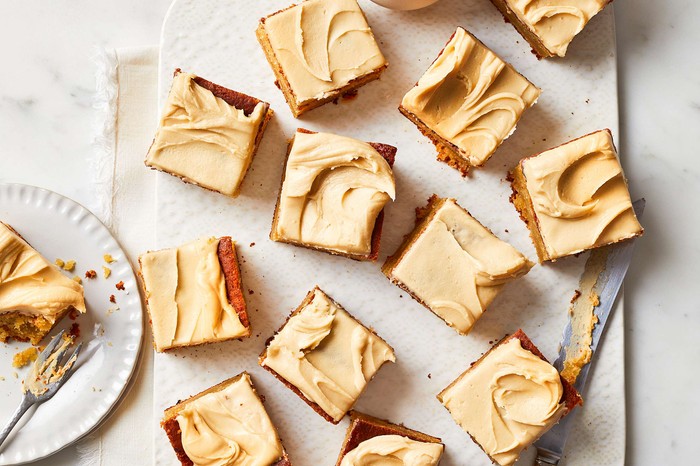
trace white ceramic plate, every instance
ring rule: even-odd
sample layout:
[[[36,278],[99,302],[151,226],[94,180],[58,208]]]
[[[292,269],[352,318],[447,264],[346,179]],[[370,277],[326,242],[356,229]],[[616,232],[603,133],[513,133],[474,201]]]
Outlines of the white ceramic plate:
[[[70,199],[41,188],[16,184],[0,184],[0,220],[16,229],[30,244],[51,261],[57,258],[77,260],[75,274],[82,276],[88,313],[73,321],[67,316],[52,333],[79,323],[80,333],[79,340],[84,342],[84,348],[78,362],[78,370],[51,400],[28,412],[7,440],[0,452],[0,465],[25,463],[46,457],[74,442],[90,432],[105,418],[123,393],[137,361],[143,333],[143,314],[136,280],[128,259],[107,228],[89,211]],[[15,370],[11,364],[14,353],[29,347],[29,343],[12,342],[0,346],[0,381],[0,424],[4,424],[21,401],[21,381],[29,368]],[[102,277],[103,254],[111,254],[116,261],[109,265],[113,272],[109,280]],[[91,280],[84,279],[85,270],[93,269],[98,272],[98,278]],[[125,291],[118,291],[114,285],[120,281],[124,281]],[[112,304],[108,299],[114,293],[117,304]]]

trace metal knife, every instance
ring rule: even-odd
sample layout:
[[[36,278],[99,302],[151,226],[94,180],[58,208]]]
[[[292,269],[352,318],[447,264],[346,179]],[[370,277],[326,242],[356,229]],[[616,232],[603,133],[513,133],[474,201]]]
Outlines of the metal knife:
[[[599,344],[612,309],[630,264],[636,239],[632,239],[619,244],[606,247],[603,253],[607,254],[604,267],[596,279],[593,290],[598,296],[598,305],[594,307],[593,312],[597,318],[597,322],[592,331],[590,348],[592,353],[590,361],[582,367],[573,385],[579,393],[583,392],[588,374],[592,363],[592,359]],[[565,445],[576,415],[576,410],[565,417],[556,425],[543,435],[534,445],[537,449],[536,466],[548,466],[557,465],[563,456]],[[575,345],[572,324],[572,319],[570,318],[563,335],[558,358],[554,363],[554,367],[561,372],[567,357],[567,349]],[[645,200],[641,198],[632,204],[637,217],[641,218],[644,210]],[[596,260],[600,261],[600,255],[594,254],[597,250],[589,257],[584,270],[584,276],[587,269],[593,267]]]

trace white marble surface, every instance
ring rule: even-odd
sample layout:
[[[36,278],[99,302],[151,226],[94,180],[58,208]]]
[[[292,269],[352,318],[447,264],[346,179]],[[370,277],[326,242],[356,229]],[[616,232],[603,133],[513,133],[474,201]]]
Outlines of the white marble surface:
[[[647,229],[626,284],[628,465],[693,464],[697,420],[700,410],[693,397],[700,378],[696,370],[699,351],[695,335],[700,323],[700,306],[693,293],[699,276],[697,264],[700,255],[695,228],[700,227],[698,209],[684,209],[700,196],[700,166],[696,161],[697,130],[700,126],[700,63],[697,50],[700,32],[696,25],[700,4],[689,0],[616,0],[621,114],[621,150],[634,197],[645,196],[649,202],[644,222]],[[0,2],[0,38],[3,45],[3,71],[0,75],[0,180],[40,185],[67,195],[89,207],[93,207],[89,154],[94,115],[90,105],[94,81],[91,57],[95,44],[118,47],[158,42],[160,25],[170,0],[124,0],[117,2],[82,0]],[[41,464],[72,465],[76,461],[73,447]]]

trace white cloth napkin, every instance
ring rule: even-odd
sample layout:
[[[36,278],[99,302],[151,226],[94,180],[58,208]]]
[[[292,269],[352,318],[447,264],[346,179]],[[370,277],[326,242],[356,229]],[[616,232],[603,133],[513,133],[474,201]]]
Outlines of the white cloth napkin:
[[[93,166],[96,177],[96,195],[100,206],[96,213],[113,232],[128,255],[133,265],[137,265],[137,256],[155,245],[155,177],[151,171],[144,168],[143,162],[154,133],[158,116],[157,100],[158,88],[158,47],[139,47],[106,51],[102,49],[96,59],[98,65],[96,110],[101,114]],[[153,456],[153,424],[151,420],[153,405],[153,357],[150,342],[150,330],[146,328],[139,366],[131,379],[128,392],[113,410],[111,415],[98,430],[81,441],[76,447],[80,459],[79,466],[117,466],[151,464]]]

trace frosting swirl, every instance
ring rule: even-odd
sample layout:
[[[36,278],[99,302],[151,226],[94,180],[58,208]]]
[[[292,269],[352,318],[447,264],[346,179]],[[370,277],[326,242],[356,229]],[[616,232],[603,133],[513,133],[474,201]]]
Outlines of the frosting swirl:
[[[243,374],[240,379],[232,383],[222,390],[209,393],[186,404],[183,410],[179,412],[176,418],[181,430],[181,439],[184,450],[195,466],[270,466],[283,455],[282,446],[275,429],[262,404],[253,389],[248,374]]]
[[[18,312],[30,315],[40,316],[53,323],[62,312],[72,307],[82,313],[86,312],[82,285],[63,275],[56,266],[50,263],[8,226],[0,222],[0,314],[8,312]]]
[[[491,458],[501,465],[510,465],[514,463],[522,450],[532,443],[557,422],[567,410],[562,402],[563,388],[559,374],[554,367],[531,352],[523,348],[518,338],[512,338],[496,347],[440,394],[439,398],[461,427],[471,435]]]
[[[352,254],[370,254],[372,235],[377,217],[387,203],[395,197],[395,184],[392,170],[388,163],[370,144],[351,138],[325,133],[308,133],[297,131],[288,159],[275,223],[273,227],[273,239],[282,239]]]
[[[440,200],[428,223],[391,271],[391,277],[401,282],[429,308],[459,332],[466,334],[499,292],[504,284],[527,273],[533,265],[521,253],[507,243],[499,239],[464,210],[452,199]]]
[[[585,136],[531,158],[524,160],[522,166],[528,190],[547,252],[553,258],[576,253],[589,248],[600,246],[639,234],[641,229],[633,210],[626,182],[609,131],[602,130]]]
[[[422,442],[398,435],[378,435],[362,442],[344,456],[339,466],[434,466],[438,464],[444,448],[442,444],[438,443]]]
[[[379,49],[363,13],[356,0],[308,0],[293,7],[266,18],[264,24],[265,31],[276,56],[298,102],[321,99],[346,85],[351,81],[386,65],[386,61]]]
[[[541,91],[519,74],[464,29],[458,28],[439,56],[411,90],[403,98],[402,107],[414,114],[427,126],[459,149],[460,153],[471,165],[478,166],[483,164],[503,141],[514,131],[516,124],[524,110],[534,104]]]
[[[195,82],[196,75],[179,72],[175,77],[161,118],[158,131],[146,158],[146,165],[159,169],[182,178],[189,182],[232,196],[236,195],[252,159],[256,136],[267,111],[266,104],[260,101],[249,115],[226,102]]]
[[[261,365],[269,367],[297,388],[310,400],[316,403],[333,419],[340,420],[356,401],[368,383],[384,362],[395,361],[393,350],[386,343],[355,320],[344,310],[337,305],[318,288],[313,291],[312,299],[290,318],[285,326],[274,337],[261,360]]]
[[[242,324],[236,311],[227,298],[225,280],[218,257],[218,239],[212,237],[196,240],[175,248],[146,253],[139,258],[152,322],[154,343],[158,351],[176,347],[234,338],[249,335],[249,329]]]
[[[565,56],[569,44],[578,33],[582,31],[586,24],[609,3],[609,0],[507,0],[508,6],[517,16],[525,24],[534,32],[545,47],[551,52],[561,57]]]

